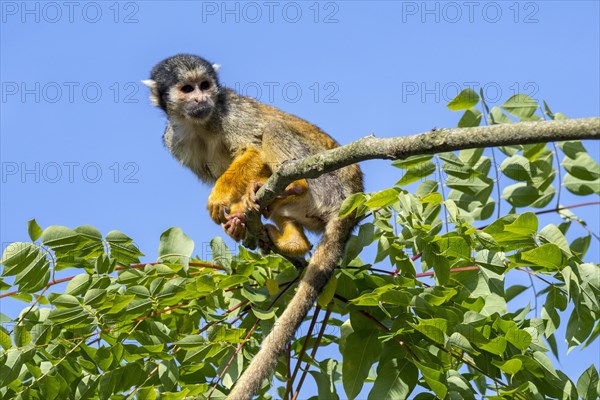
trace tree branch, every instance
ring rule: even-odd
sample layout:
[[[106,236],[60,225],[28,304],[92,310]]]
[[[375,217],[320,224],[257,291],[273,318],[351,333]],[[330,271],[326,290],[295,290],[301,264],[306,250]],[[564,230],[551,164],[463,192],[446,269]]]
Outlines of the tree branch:
[[[572,140],[593,139],[600,139],[600,117],[578,119],[526,122],[466,128],[438,129],[414,135],[391,138],[377,138],[370,136],[362,138],[352,143],[313,155],[300,160],[293,160],[282,164],[256,194],[256,200],[262,209],[272,203],[291,182],[303,178],[316,178],[321,175],[364,160],[377,159],[403,159],[410,156],[476,148]],[[268,240],[262,232],[260,212],[253,210],[246,214],[246,223],[249,234],[243,244],[255,249],[257,237],[262,240]]]

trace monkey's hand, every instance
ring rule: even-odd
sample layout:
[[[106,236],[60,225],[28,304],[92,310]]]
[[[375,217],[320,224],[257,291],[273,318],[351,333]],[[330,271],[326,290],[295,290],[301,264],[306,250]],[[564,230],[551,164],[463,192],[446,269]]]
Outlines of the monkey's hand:
[[[235,202],[233,199],[228,199],[227,196],[220,196],[216,194],[215,190],[213,190],[210,195],[207,202],[207,208],[211,217],[215,223],[219,224],[228,222],[226,215],[230,210],[231,205]]]
[[[233,213],[226,215],[227,222],[221,225],[226,233],[236,241],[238,242],[244,238],[246,232],[245,217],[243,213]]]

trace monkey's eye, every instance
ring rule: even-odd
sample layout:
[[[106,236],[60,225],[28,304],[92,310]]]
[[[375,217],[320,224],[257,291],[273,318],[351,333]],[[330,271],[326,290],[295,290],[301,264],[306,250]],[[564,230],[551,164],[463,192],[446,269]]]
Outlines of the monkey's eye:
[[[209,81],[205,81],[201,82],[199,87],[201,91],[204,91],[209,89],[211,85]]]
[[[189,93],[194,91],[194,87],[191,85],[184,85],[181,89],[182,92],[185,93]]]

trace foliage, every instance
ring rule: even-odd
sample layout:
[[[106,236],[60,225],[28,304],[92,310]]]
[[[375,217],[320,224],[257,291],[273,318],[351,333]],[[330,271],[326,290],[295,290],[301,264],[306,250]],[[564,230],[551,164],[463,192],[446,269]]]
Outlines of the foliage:
[[[507,146],[490,150],[478,149],[413,157],[392,163],[405,172],[394,187],[377,193],[357,194],[347,199],[340,214],[356,213],[368,217],[349,242],[343,264],[320,297],[316,308],[276,367],[277,397],[289,399],[309,374],[318,387],[318,399],[356,398],[368,381],[371,385],[368,399],[474,399],[483,395],[490,399],[597,399],[600,384],[596,368],[592,364],[576,382],[552,365],[548,351],[558,357],[556,330],[565,323],[568,349],[588,347],[600,335],[600,276],[598,265],[585,262],[593,232],[569,241],[566,236],[573,222],[586,225],[558,202],[550,211],[558,213],[564,222],[541,227],[535,210],[547,206],[560,195],[561,187],[576,195],[599,194],[600,169],[579,141],[552,145]],[[2,256],[1,298],[9,296],[29,303],[16,319],[0,313],[0,394],[2,398],[41,399],[141,399],[222,398],[231,388],[290,299],[300,272],[283,257],[258,255],[241,248],[235,257],[218,237],[211,242],[213,261],[205,262],[192,257],[194,242],[176,227],[161,234],[157,263],[140,263],[141,252],[124,233],[113,231],[104,236],[92,226],[42,228],[32,219],[27,227],[32,242],[11,243]],[[537,120],[538,105],[525,95],[515,95],[500,107],[489,108],[481,95],[467,89],[448,105],[452,110],[466,110],[458,123],[460,127],[477,126],[484,120],[491,124],[512,122],[507,113],[521,120]],[[515,310],[511,300],[533,288],[506,283],[509,273],[529,275],[543,283],[545,289],[535,294],[544,307],[532,312],[531,303]],[[317,349],[327,346],[338,348],[342,359],[318,358]],[[373,262],[367,263],[358,256],[371,244],[377,248]],[[548,118],[566,118],[544,104]],[[58,279],[64,269],[76,269],[75,275]],[[503,216],[500,197],[512,207]],[[270,398],[266,384],[260,398]],[[501,186],[500,177],[509,179],[512,183]],[[490,219],[486,227],[473,224]]]

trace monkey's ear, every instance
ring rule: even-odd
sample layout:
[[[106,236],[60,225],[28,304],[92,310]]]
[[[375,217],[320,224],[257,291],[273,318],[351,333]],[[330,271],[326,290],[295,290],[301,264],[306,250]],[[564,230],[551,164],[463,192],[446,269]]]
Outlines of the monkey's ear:
[[[145,85],[149,87],[151,91],[151,93],[149,97],[153,105],[158,106],[159,106],[158,95],[158,90],[156,81],[149,79],[147,80],[142,80],[141,82]]]
[[[154,91],[157,85],[156,86],[156,81],[155,81],[151,79],[146,79],[148,80],[143,80],[140,82],[147,86]]]
[[[213,64],[212,66],[215,72],[216,72],[220,69],[221,65],[219,64]]]

